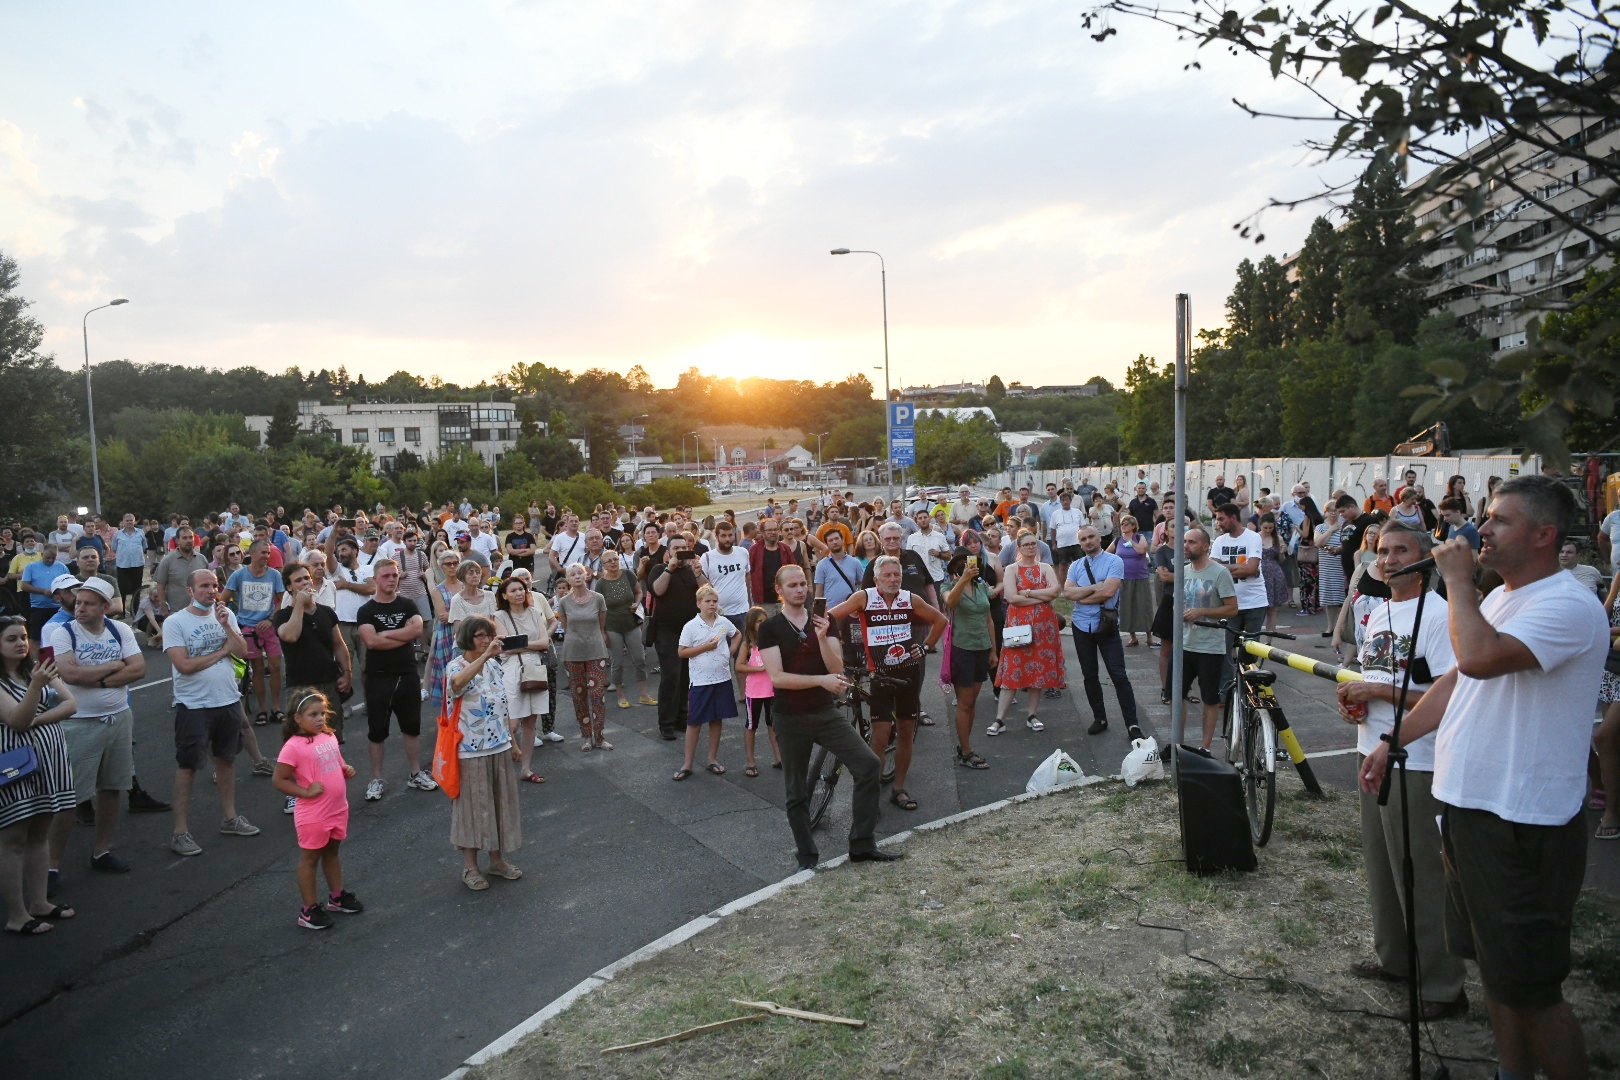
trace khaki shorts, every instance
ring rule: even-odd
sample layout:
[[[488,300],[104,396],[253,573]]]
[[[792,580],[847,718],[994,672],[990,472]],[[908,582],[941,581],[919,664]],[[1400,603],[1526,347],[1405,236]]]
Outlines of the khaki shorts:
[[[70,755],[76,802],[89,801],[98,791],[129,791],[134,773],[132,747],[133,713],[126,709],[104,718],[70,718],[62,721],[62,732]]]

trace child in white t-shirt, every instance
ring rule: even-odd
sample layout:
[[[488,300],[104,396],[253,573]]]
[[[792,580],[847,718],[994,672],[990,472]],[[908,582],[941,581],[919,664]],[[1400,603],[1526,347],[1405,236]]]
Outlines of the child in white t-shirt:
[[[672,776],[675,781],[685,780],[692,774],[699,730],[706,723],[709,727],[709,760],[705,768],[718,776],[726,771],[717,759],[723,719],[737,717],[731,672],[734,655],[740,637],[734,624],[719,615],[719,595],[712,585],[703,585],[696,594],[699,613],[682,628],[677,653],[689,665],[689,698],[683,767]]]

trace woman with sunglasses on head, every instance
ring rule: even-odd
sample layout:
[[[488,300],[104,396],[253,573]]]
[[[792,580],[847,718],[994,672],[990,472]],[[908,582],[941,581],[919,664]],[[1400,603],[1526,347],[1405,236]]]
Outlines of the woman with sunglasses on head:
[[[530,577],[525,571],[519,570],[500,586],[496,599],[498,610],[494,622],[502,639],[524,638],[523,644],[504,639],[501,659],[509,720],[517,733],[520,766],[519,780],[529,783],[544,783],[544,777],[531,769],[530,760],[537,741],[535,734],[537,717],[550,711],[550,677],[542,655],[550,649],[552,613],[545,595],[533,592]]]
[[[52,821],[72,812],[75,800],[71,765],[60,722],[74,713],[77,702],[52,661],[31,662],[26,622],[22,616],[0,616],[0,755],[21,756],[18,751],[31,751],[36,764],[32,772],[0,787],[0,897],[6,909],[5,932],[23,937],[49,933],[57,922],[75,917],[75,910],[49,901],[47,842]]]

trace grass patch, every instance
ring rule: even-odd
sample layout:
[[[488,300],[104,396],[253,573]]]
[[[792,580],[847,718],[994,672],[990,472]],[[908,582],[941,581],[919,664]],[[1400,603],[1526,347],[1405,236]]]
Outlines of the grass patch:
[[[1041,799],[913,837],[903,863],[827,871],[625,972],[472,1075],[477,1080],[586,1077],[596,1080],[796,1080],[806,1076],[927,1077],[931,1080],[1086,1080],[1351,1077],[1404,1075],[1405,1044],[1397,1024],[1368,1014],[1394,1012],[1403,1001],[1399,987],[1370,986],[1347,975],[1348,964],[1371,954],[1371,932],[1352,804],[1345,796],[1280,805],[1277,832],[1254,873],[1193,877],[1172,861],[1181,848],[1173,793],[1161,784],[1126,792],[1100,785]],[[1577,907],[1573,973],[1564,990],[1584,1025],[1592,1065],[1601,1070],[1620,1062],[1620,1020],[1612,1006],[1620,986],[1620,903],[1589,893]],[[867,1020],[864,1030],[774,1018],[643,1051],[601,1057],[605,1046],[652,1038],[745,1013],[731,998],[752,999]],[[1490,1053],[1489,1023],[1480,1007],[1430,1031],[1441,1053],[1472,1059]]]

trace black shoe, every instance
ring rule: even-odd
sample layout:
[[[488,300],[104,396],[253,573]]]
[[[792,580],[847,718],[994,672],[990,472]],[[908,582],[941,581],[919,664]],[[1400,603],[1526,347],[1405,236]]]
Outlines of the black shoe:
[[[1107,730],[1108,724],[1107,719],[1100,719],[1093,722],[1088,729],[1088,735],[1094,736],[1098,735]]]
[[[132,865],[109,850],[91,859],[91,866],[94,870],[105,873],[120,874],[129,872]]]
[[[91,801],[87,800],[76,805],[75,810],[75,823],[82,826],[92,826],[96,823],[93,805]]]
[[[799,854],[796,859],[799,869],[804,870],[814,870],[819,864],[819,854],[809,855]]]
[[[129,791],[128,800],[129,813],[152,813],[167,812],[172,809],[170,803],[157,799],[141,788],[137,787]]]
[[[874,849],[869,851],[853,852],[849,854],[849,862],[891,862],[899,860],[904,857],[902,853],[888,851],[880,849]]]
[[[661,730],[660,733],[661,738],[666,741],[675,741],[679,736],[674,732],[665,730]]]
[[[1143,731],[1138,725],[1129,725],[1127,730],[1129,739],[1133,742],[1145,738]]]

